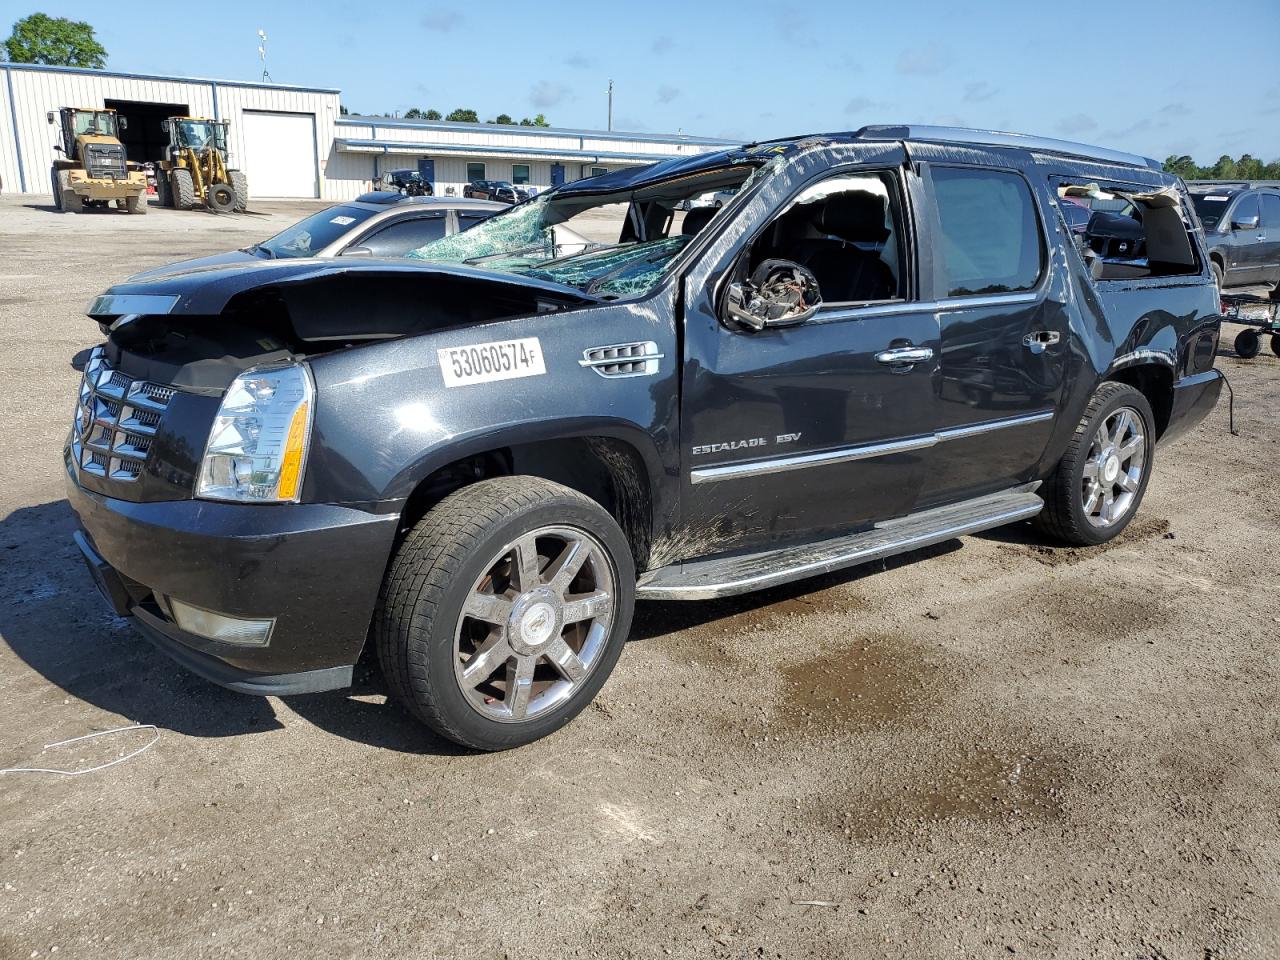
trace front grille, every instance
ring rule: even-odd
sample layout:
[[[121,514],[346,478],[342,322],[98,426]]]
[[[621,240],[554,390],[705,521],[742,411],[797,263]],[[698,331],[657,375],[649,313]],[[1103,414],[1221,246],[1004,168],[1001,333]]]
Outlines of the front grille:
[[[90,176],[96,178],[108,177],[122,179],[127,178],[127,168],[123,148],[115,145],[89,144],[85,151],[85,166]]]
[[[584,358],[579,361],[580,365],[594,369],[597,374],[606,377],[628,377],[650,375],[658,372],[660,360],[665,356],[659,352],[655,341],[642,342],[596,347],[584,351]]]
[[[85,367],[79,393],[71,442],[71,455],[82,471],[109,480],[132,482],[140,476],[165,410],[175,393],[174,388],[135,380],[111,367],[100,346],[93,350]]]

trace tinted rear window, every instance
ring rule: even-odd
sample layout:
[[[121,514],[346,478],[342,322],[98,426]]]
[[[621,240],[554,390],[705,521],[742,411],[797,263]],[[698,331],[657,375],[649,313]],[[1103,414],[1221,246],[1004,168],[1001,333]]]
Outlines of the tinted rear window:
[[[1007,172],[967,168],[933,167],[932,178],[941,231],[941,241],[937,250],[941,291],[946,297],[1030,290],[1036,285],[1043,267],[1043,241],[1031,191],[1021,176]]]

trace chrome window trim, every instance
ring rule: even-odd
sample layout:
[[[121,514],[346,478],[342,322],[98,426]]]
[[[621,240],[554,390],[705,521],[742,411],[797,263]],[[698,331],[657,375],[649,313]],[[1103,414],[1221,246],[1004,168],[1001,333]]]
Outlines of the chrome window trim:
[[[140,315],[169,314],[180,299],[178,295],[140,294],[105,294],[94,299],[86,312],[89,316],[117,316],[129,314]]]
[[[1034,424],[1051,420],[1056,412],[1053,408],[1028,414],[939,430],[931,434],[899,440],[880,442],[807,454],[692,469],[690,475],[691,484],[698,484],[730,479],[770,475],[805,468],[880,457],[930,448],[939,443],[973,437],[1004,429]]]
[[[906,301],[883,304],[872,304],[853,306],[838,306],[827,309],[820,309],[813,321],[817,322],[829,322],[867,317],[891,316],[919,312],[938,313],[979,308],[1036,303],[1045,292],[1038,288],[1029,291],[951,298],[943,300],[917,301]]]

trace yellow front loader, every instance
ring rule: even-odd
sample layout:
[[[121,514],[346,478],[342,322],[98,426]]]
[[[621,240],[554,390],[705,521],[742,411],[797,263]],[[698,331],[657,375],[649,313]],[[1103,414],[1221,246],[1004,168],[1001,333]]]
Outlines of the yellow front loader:
[[[157,165],[156,182],[159,199],[162,205],[188,210],[201,205],[211,212],[245,211],[248,199],[248,185],[245,173],[228,167],[227,123],[203,118],[173,117],[163,122],[169,141],[166,158]]]
[[[126,120],[109,109],[65,107],[47,114],[47,123],[59,126],[60,140],[53,148],[61,156],[54,160],[50,173],[55,207],[67,213],[82,213],[86,207],[105,207],[114,200],[117,208],[133,214],[145,214],[147,210],[147,174],[140,164],[127,162],[125,150],[118,137],[118,130],[124,128]]]

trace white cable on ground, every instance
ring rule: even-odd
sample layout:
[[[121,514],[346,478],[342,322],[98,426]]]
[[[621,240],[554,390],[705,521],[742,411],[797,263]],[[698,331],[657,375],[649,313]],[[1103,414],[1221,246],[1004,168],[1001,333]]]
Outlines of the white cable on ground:
[[[128,754],[100,765],[88,768],[73,770],[66,770],[42,768],[8,768],[0,769],[0,774],[21,773],[40,773],[67,776],[77,776],[97,772],[133,758],[143,753],[158,741],[160,734],[158,728],[152,724],[137,724],[129,726],[121,727],[97,732],[46,745],[43,749],[47,750],[98,737],[135,730],[149,729],[154,732],[153,738],[141,747]]]

